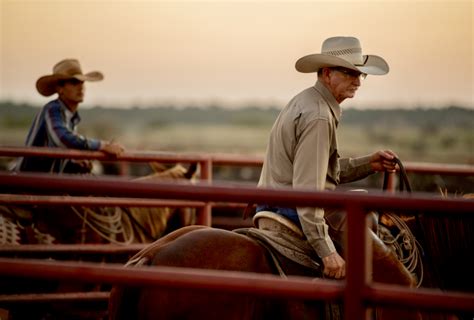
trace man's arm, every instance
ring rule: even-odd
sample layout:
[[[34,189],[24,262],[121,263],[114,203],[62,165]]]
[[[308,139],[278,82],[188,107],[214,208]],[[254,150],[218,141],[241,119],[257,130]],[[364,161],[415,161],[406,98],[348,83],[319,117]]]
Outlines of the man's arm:
[[[326,178],[328,167],[330,148],[330,136],[331,132],[328,120],[324,119],[320,119],[310,122],[301,135],[296,148],[294,163],[293,184],[293,188],[310,188],[313,190],[324,190],[326,182]],[[300,207],[297,210],[304,234],[315,251],[322,259],[324,267],[323,271],[326,276],[338,279],[345,277],[345,262],[336,251],[334,244],[328,233],[328,227],[324,218],[324,209],[320,208]]]
[[[61,111],[61,106],[58,104],[53,105],[46,111],[45,118],[48,134],[49,137],[56,146],[60,147],[76,149],[89,150],[99,150],[101,144],[99,140],[95,139],[88,139],[76,133],[69,129]]]
[[[340,183],[346,183],[362,179],[375,172],[386,171],[394,172],[397,164],[392,160],[397,156],[392,150],[380,150],[371,154],[357,158],[343,158],[339,160],[340,168]]]

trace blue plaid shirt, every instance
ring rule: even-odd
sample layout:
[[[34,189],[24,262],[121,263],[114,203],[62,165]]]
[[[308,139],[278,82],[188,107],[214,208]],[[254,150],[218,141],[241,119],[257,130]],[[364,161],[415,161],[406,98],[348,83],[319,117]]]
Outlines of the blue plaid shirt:
[[[80,121],[79,114],[76,112],[72,113],[61,100],[57,99],[48,103],[43,107],[42,111],[37,114],[29,131],[26,141],[26,146],[43,147],[54,147],[87,150],[98,150],[100,147],[100,141],[95,139],[88,139],[82,136],[77,133],[77,126]],[[25,158],[20,158],[15,170],[20,171],[49,172],[62,172],[67,164],[68,159],[58,159],[39,157],[29,157]]]

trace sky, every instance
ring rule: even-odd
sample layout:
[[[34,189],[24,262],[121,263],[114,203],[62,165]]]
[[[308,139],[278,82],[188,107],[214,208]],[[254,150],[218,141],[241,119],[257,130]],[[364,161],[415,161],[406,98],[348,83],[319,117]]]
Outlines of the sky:
[[[105,81],[86,84],[85,106],[125,107],[173,104],[178,105],[201,105],[216,104],[234,107],[253,104],[283,107],[294,95],[315,83],[316,75],[296,72],[294,65],[297,59],[307,54],[320,53],[322,41],[331,36],[355,36],[361,41],[363,53],[380,55],[390,64],[390,73],[384,76],[368,76],[354,98],[343,102],[346,106],[363,108],[420,107],[442,107],[453,104],[474,109],[474,50],[473,27],[474,1],[415,1],[409,0],[387,1],[256,1],[200,1],[64,0],[0,0],[0,100],[43,104],[52,99],[38,95],[34,84],[40,76],[51,74],[53,65],[64,58],[78,58],[84,72],[98,70],[104,73]]]

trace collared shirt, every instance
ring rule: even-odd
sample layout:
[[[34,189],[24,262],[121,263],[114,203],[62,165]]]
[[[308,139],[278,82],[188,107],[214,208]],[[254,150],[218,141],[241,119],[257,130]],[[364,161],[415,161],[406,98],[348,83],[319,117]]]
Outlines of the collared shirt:
[[[96,150],[100,149],[100,141],[95,139],[88,139],[82,136],[77,133],[77,126],[80,121],[79,114],[76,112],[72,113],[61,100],[57,99],[46,104],[41,111],[37,114],[29,131],[25,145],[39,147],[52,147],[67,148],[87,150]],[[53,172],[62,172],[66,164],[67,160],[48,158],[32,157],[20,158],[15,170],[20,171]]]
[[[336,131],[341,115],[341,110],[339,105],[328,89],[321,82],[316,82],[315,86],[306,89],[294,97],[280,113],[272,128],[260,178],[259,187],[291,187],[300,189],[323,190],[334,190],[338,184],[363,178],[372,172],[370,166],[370,156],[352,159],[339,159]],[[334,245],[328,234],[328,227],[324,219],[324,208],[296,207],[297,217],[304,233],[310,244],[321,258],[327,256],[336,251]]]

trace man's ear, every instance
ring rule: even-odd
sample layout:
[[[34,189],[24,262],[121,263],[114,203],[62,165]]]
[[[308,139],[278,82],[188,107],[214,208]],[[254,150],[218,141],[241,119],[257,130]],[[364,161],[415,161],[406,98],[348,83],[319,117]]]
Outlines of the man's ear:
[[[322,82],[327,82],[329,81],[329,77],[331,72],[330,68],[325,67],[321,69],[321,79],[324,81]]]

